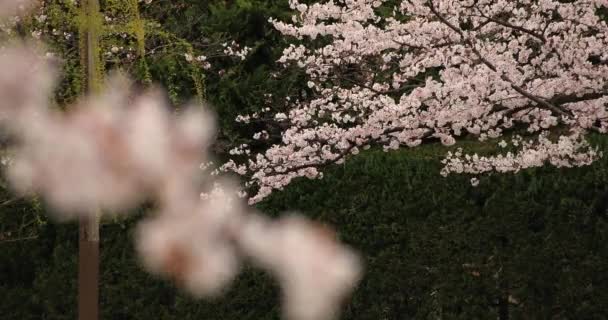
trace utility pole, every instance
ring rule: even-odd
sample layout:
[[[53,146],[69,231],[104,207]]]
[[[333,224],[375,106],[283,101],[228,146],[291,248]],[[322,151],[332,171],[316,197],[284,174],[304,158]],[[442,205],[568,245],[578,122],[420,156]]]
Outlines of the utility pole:
[[[99,267],[100,263],[99,254],[99,215],[96,211],[96,215],[81,217],[79,223],[79,235],[78,308],[78,320],[99,320]],[[98,92],[101,86],[102,70],[100,62],[99,39],[99,34],[101,30],[100,7],[99,0],[81,0],[80,29],[80,48],[81,62],[84,70],[86,82],[86,94],[93,94]]]

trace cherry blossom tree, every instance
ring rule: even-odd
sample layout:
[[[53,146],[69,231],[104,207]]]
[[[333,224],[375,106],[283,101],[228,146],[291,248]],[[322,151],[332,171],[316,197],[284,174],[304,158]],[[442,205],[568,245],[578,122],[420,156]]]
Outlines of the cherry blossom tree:
[[[460,150],[447,154],[441,174],[459,173],[516,172],[521,169],[549,164],[560,167],[589,165],[602,154],[586,140],[590,133],[606,133],[608,126],[608,27],[605,20],[608,0],[561,1],[555,0],[411,0],[393,1],[371,0],[332,0],[306,4],[291,0],[290,5],[295,12],[291,22],[269,19],[278,31],[293,41],[278,61],[287,68],[301,68],[308,77],[308,98],[290,99],[285,110],[274,108],[264,112],[238,116],[237,121],[246,122],[271,119],[276,124],[256,133],[253,139],[270,139],[269,147],[261,151],[242,145],[232,149],[233,158],[221,168],[246,176],[253,191],[248,201],[255,203],[299,177],[322,178],[321,168],[329,164],[338,163],[372,145],[380,145],[386,150],[417,146],[426,142],[438,141],[447,146],[455,144],[457,139],[475,138],[481,141],[495,139],[506,152],[491,156],[470,155]]]

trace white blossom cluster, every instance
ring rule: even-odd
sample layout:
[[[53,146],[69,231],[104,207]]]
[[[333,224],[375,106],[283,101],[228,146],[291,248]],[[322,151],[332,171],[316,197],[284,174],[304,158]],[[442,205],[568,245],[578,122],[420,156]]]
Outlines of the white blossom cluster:
[[[196,56],[190,52],[184,53],[184,57],[187,62],[200,65],[203,69],[208,70],[212,67],[211,63],[209,62],[210,58],[215,58],[223,56],[230,57],[234,57],[241,61],[245,60],[247,56],[251,51],[251,47],[244,46],[242,47],[234,41],[229,42],[225,42],[220,45],[221,54],[216,53],[210,56],[204,55],[200,55]],[[220,75],[223,74],[223,71],[219,71]]]
[[[453,145],[458,138],[473,137],[480,140],[495,139],[507,134],[523,132],[537,142],[526,146],[521,156],[503,156],[500,169],[507,172],[537,165],[540,159],[522,155],[552,149],[544,162],[559,166],[584,165],[597,158],[598,154],[581,142],[589,132],[607,133],[608,125],[608,27],[600,15],[608,5],[606,0],[561,1],[555,0],[410,0],[406,1],[358,0],[328,0],[306,4],[291,0],[290,4],[295,13],[291,22],[270,20],[278,31],[296,42],[284,50],[280,63],[303,69],[309,77],[307,86],[313,94],[305,99],[290,101],[287,110],[277,111],[283,123],[280,142],[241,161],[237,158],[223,166],[223,170],[242,172],[256,188],[249,201],[254,204],[299,176],[318,177],[323,166],[337,162],[369,145],[379,144],[386,150],[417,146],[428,141],[438,141],[445,145]],[[570,140],[575,148],[550,148],[547,138],[557,145]],[[469,173],[482,173],[489,163],[469,166]],[[453,172],[453,166],[445,166],[444,174]],[[558,137],[545,132],[561,132]],[[504,158],[510,158],[508,170]]]
[[[477,174],[491,172],[519,172],[520,170],[535,167],[541,167],[547,164],[553,165],[557,167],[572,167],[588,165],[597,159],[601,154],[596,148],[592,148],[580,135],[564,136],[560,136],[557,142],[554,142],[547,137],[548,133],[542,133],[536,141],[522,141],[521,137],[516,137],[513,141],[514,144],[522,144],[517,153],[508,152],[494,156],[484,156],[463,154],[462,149],[458,149],[455,153],[448,152],[447,156],[443,161],[444,167],[441,172],[442,176],[446,176],[450,173],[460,173]],[[471,184],[476,185],[478,180],[474,178]]]
[[[195,296],[206,297],[219,295],[236,276],[242,263],[248,260],[274,274],[283,288],[286,319],[298,320],[321,320],[335,318],[342,301],[354,287],[360,276],[361,268],[359,260],[349,247],[341,245],[325,228],[293,214],[273,222],[242,203],[230,182],[222,181],[214,184],[196,178],[200,163],[211,163],[206,152],[212,142],[214,121],[202,106],[194,106],[179,114],[172,114],[160,91],[155,89],[135,95],[126,79],[117,76],[108,82],[104,93],[90,97],[63,111],[51,109],[49,103],[55,79],[53,68],[28,44],[0,49],[0,123],[16,140],[11,160],[6,164],[9,178],[17,191],[24,194],[32,192],[40,194],[55,210],[58,217],[64,219],[123,212],[146,200],[152,200],[157,213],[142,221],[138,227],[136,246],[145,267],[153,273],[173,279]],[[212,184],[212,190],[201,194],[199,187]]]
[[[242,48],[234,41],[233,41],[229,43],[223,43],[222,46],[224,48],[223,52],[228,56],[236,57],[240,59],[241,60],[245,60],[247,55],[251,52],[251,48],[244,46]]]
[[[211,68],[211,64],[207,61],[207,56],[203,55],[200,55],[195,57],[191,54],[189,53],[185,53],[184,56],[186,61],[191,63],[195,62],[201,64],[203,69],[207,70]]]

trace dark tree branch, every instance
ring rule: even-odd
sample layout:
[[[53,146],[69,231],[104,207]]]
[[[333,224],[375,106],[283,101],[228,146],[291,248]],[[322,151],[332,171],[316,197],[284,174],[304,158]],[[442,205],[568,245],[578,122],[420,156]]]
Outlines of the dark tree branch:
[[[465,37],[461,29],[455,26],[442,16],[435,8],[432,0],[429,0],[429,7],[431,11],[439,20],[441,22],[460,35],[464,42],[466,44],[470,47],[472,51],[478,58],[485,65],[491,70],[498,73],[498,69],[478,51],[470,40]],[[543,107],[563,116],[571,116],[571,114],[552,104],[528,92],[524,89],[516,84],[505,74],[501,74],[500,78],[510,84],[511,88],[523,96]]]

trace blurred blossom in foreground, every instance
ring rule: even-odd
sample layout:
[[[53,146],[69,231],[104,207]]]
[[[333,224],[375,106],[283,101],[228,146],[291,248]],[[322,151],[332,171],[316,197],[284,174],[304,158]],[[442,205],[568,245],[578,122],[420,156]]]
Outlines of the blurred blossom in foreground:
[[[44,58],[26,45],[0,50],[0,121],[14,140],[13,158],[7,166],[7,173],[16,191],[23,194],[38,193],[56,210],[58,218],[69,219],[84,215],[122,211],[136,206],[145,200],[155,200],[156,213],[142,222],[137,228],[136,247],[144,266],[151,272],[171,279],[197,297],[215,297],[237,276],[241,262],[247,259],[274,274],[283,288],[286,318],[296,320],[325,320],[337,316],[340,305],[359,280],[361,269],[359,259],[350,249],[339,244],[327,229],[297,216],[289,216],[273,222],[244,205],[231,181],[221,181],[215,184],[197,178],[200,163],[211,162],[206,151],[213,140],[214,120],[201,106],[193,107],[178,115],[172,114],[161,92],[157,88],[136,96],[125,78],[115,77],[108,83],[103,94],[85,99],[65,112],[48,108],[48,102],[52,92],[54,74]],[[199,187],[206,184],[215,186],[210,192],[201,195]],[[1,2],[0,10],[6,8],[7,2]]]
[[[288,319],[307,320],[313,320],[330,319],[337,316],[339,306],[346,296],[352,290],[359,279],[361,269],[359,259],[353,252],[337,243],[331,231],[326,227],[312,223],[299,216],[294,215],[285,217],[275,222],[271,222],[259,216],[250,216],[240,230],[238,240],[244,252],[250,255],[256,263],[277,275],[284,291],[285,313]]]
[[[23,13],[36,1],[28,0],[0,0],[0,17],[12,16]]]
[[[240,203],[236,203],[226,194],[220,194],[198,202],[187,202],[192,207],[187,211],[181,211],[185,208],[161,208],[156,217],[150,218],[139,226],[137,236],[137,248],[143,259],[144,264],[151,272],[172,278],[195,295],[200,297],[209,296],[216,296],[237,274],[240,261],[240,257],[232,239],[233,224],[237,223],[241,213]],[[182,202],[174,205],[183,205]]]
[[[53,207],[64,214],[95,214],[98,208],[112,211],[128,209],[147,196],[164,197],[163,193],[174,191],[166,187],[173,181],[182,181],[179,192],[191,195],[197,194],[194,181],[190,181],[203,158],[203,152],[212,130],[212,120],[199,109],[186,113],[188,120],[178,117],[172,117],[158,92],[152,91],[135,98],[129,98],[129,92],[114,83],[106,93],[74,107],[67,113],[40,108],[30,112],[9,114],[10,119],[26,117],[16,122],[27,124],[19,138],[22,143],[16,148],[15,165],[9,168],[9,175],[20,192],[36,191],[44,194]],[[113,79],[119,83],[124,83],[124,79]]]

